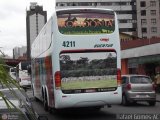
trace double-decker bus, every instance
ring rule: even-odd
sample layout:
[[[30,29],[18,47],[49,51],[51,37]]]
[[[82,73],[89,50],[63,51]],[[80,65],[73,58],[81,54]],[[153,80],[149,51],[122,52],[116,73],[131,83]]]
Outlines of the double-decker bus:
[[[33,91],[35,98],[42,101],[44,105],[44,109],[47,110],[51,108],[58,109],[66,108],[87,107],[91,107],[100,108],[106,105],[118,104],[121,103],[122,96],[121,85],[121,76],[120,47],[120,43],[118,25],[116,13],[112,10],[95,8],[73,8],[69,9],[58,10],[54,12],[52,16],[43,28],[35,40],[32,45],[31,52],[32,61],[31,65],[32,75],[32,81]]]

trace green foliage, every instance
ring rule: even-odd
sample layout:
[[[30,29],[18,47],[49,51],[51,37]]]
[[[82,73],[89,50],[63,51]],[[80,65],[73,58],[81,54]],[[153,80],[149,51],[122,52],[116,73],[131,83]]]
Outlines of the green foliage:
[[[20,90],[20,86],[18,85],[17,81],[12,79],[9,75],[6,68],[9,67],[9,66],[4,63],[3,59],[0,58],[0,84],[3,89],[4,85],[6,87],[11,91],[14,96],[18,98],[14,90],[13,91],[13,86],[14,86]],[[4,93],[0,91],[0,96],[4,101],[5,102],[7,107],[9,108],[13,108],[14,107],[15,108],[14,104],[12,104],[8,98],[6,98],[4,94],[2,94]]]
[[[6,86],[4,87],[9,89],[11,94],[20,102],[21,105],[21,102],[24,107],[25,105],[25,109],[26,108],[28,112],[29,113],[26,113],[31,115],[30,118],[34,120],[36,120],[35,116],[33,115],[34,113],[32,109],[27,103],[25,100],[19,97],[14,89],[14,88],[18,88],[19,91],[23,94],[24,91],[22,90],[17,81],[12,78],[8,73],[7,68],[11,68],[11,66],[6,65],[2,59],[0,57],[0,85],[2,85],[2,88],[0,88],[1,89],[3,89],[3,86]],[[21,110],[14,105],[10,99],[5,96],[1,90],[0,91],[0,98],[1,100],[2,98],[10,112],[15,111],[19,112],[22,116],[23,119],[25,117]]]

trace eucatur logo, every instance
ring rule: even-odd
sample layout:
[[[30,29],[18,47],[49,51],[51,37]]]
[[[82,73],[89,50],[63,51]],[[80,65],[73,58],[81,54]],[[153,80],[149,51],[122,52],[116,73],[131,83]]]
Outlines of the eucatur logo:
[[[109,38],[101,38],[100,41],[107,42],[109,41]]]

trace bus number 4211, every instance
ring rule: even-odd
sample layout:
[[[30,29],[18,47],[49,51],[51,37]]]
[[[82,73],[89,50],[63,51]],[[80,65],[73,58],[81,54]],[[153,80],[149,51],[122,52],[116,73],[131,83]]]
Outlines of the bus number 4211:
[[[67,47],[75,47],[75,41],[63,41],[63,42],[62,46]]]

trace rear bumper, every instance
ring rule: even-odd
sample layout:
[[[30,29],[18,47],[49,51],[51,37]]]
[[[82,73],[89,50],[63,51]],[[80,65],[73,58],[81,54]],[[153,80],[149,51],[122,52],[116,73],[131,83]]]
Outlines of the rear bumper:
[[[55,108],[59,109],[64,108],[69,108],[86,107],[90,107],[103,106],[107,105],[120,104],[122,100],[122,95],[121,97],[122,93],[121,88],[117,88],[119,89],[116,91],[108,92],[88,93],[72,94],[64,94],[60,91],[62,90],[57,91],[55,96],[57,96],[55,100]]]
[[[20,86],[23,87],[31,87],[31,83],[20,83]]]
[[[140,92],[130,92],[126,94],[128,100],[131,101],[156,101],[156,93],[154,92],[142,92],[144,93]]]

